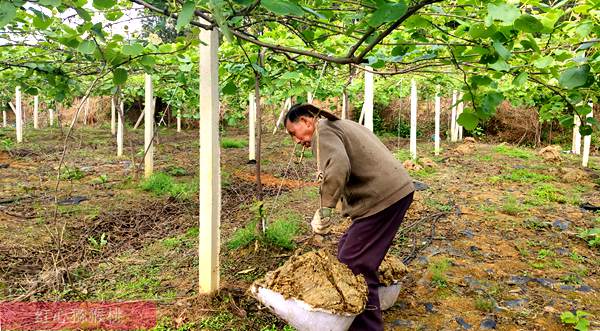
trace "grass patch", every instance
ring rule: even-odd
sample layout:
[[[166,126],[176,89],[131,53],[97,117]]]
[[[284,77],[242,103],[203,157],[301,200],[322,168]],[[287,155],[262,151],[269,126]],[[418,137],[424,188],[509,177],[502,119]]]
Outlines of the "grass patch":
[[[417,178],[418,179],[424,179],[429,178],[436,174],[436,169],[435,169],[431,167],[422,167],[422,168],[416,171],[409,171],[412,176]]]
[[[257,220],[249,223],[243,228],[236,230],[233,234],[231,238],[226,245],[228,249],[233,250],[239,249],[247,246],[258,238],[256,232]]]
[[[8,137],[0,137],[0,149],[3,150],[7,151],[11,150],[14,146],[14,144],[13,140]]]
[[[78,180],[84,177],[85,177],[85,173],[78,168],[76,167],[68,167],[66,165],[60,177],[64,180]]]
[[[412,159],[411,155],[409,150],[405,149],[400,149],[395,152],[394,153],[394,157],[400,161],[404,161]]]
[[[551,184],[546,183],[542,183],[537,185],[534,189],[529,192],[531,198],[527,202],[537,206],[553,202],[563,203],[567,202],[563,191],[557,188]]]
[[[292,249],[296,246],[292,239],[299,233],[300,228],[301,218],[297,213],[293,213],[283,219],[279,219],[274,222],[268,226],[265,234],[265,238],[268,243],[287,249]]]
[[[143,182],[141,185],[142,190],[151,192],[158,196],[169,196],[178,200],[189,200],[197,191],[196,186],[189,183],[176,183],[173,178],[167,174],[159,172],[154,174]]]
[[[517,147],[513,147],[504,145],[500,145],[494,148],[494,152],[500,154],[508,156],[513,158],[517,158],[525,160],[529,160],[535,158],[535,154],[533,152],[523,149]]]
[[[545,175],[537,173],[524,169],[516,169],[509,174],[503,176],[504,179],[509,180],[514,182],[529,183],[539,183],[554,180],[554,176]]]
[[[437,210],[441,212],[451,212],[454,208],[453,204],[447,203],[445,204],[431,198],[426,198],[425,200],[425,204],[430,207],[434,208]]]
[[[313,158],[313,156],[312,149],[305,149],[303,153],[302,149],[297,149],[295,152],[295,156],[299,158],[301,156],[306,159],[307,158]]]
[[[226,148],[243,148],[247,146],[248,146],[248,142],[246,140],[240,139],[228,138],[224,137],[221,141],[221,147]]]
[[[431,282],[433,287],[440,288],[444,288],[448,287],[448,281],[445,274],[448,269],[449,269],[451,264],[450,260],[445,258],[435,261],[430,264],[428,268],[431,273]]]
[[[508,195],[505,200],[504,204],[501,207],[501,211],[507,215],[516,216],[520,214],[525,211],[525,206],[518,201],[517,198],[511,195]]]

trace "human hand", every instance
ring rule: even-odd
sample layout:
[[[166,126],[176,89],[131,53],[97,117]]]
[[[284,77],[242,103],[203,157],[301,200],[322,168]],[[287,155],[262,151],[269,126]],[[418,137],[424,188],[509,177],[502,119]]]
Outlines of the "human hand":
[[[321,208],[316,211],[312,221],[311,222],[311,226],[314,233],[319,234],[326,234],[330,231],[331,223],[331,213],[332,213],[330,208]]]

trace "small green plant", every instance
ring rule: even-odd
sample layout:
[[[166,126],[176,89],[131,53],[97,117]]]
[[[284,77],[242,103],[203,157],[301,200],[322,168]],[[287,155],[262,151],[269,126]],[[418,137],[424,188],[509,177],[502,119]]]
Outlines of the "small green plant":
[[[573,251],[570,255],[571,260],[572,260],[579,263],[583,263],[585,260],[586,259],[575,251]]]
[[[525,211],[525,209],[523,205],[513,196],[512,195],[508,195],[505,200],[504,204],[502,205],[501,210],[503,213],[514,216],[518,215],[521,213]]]
[[[229,323],[233,320],[234,316],[229,312],[220,312],[219,314],[203,319],[200,323],[200,330],[224,330]]]
[[[575,314],[569,311],[563,312],[560,317],[563,324],[572,325],[574,330],[584,331],[588,331],[590,323],[586,317],[591,316],[591,314],[584,311],[577,310]]]
[[[299,158],[301,156],[306,159],[308,158],[312,158],[313,156],[312,150],[310,149],[305,149],[303,153],[302,150],[303,149],[296,149],[295,154],[295,156]]]
[[[99,252],[108,244],[108,240],[106,234],[107,233],[102,233],[100,237],[97,239],[92,236],[88,237],[88,241],[90,244],[92,250],[95,251]]]
[[[563,203],[567,201],[564,195],[563,191],[548,183],[543,183],[537,185],[529,194],[533,199],[527,201],[530,203],[536,205],[542,205],[551,202],[556,202]]]
[[[78,168],[76,167],[68,167],[66,166],[63,171],[61,175],[61,179],[66,180],[78,180],[84,177],[85,173]]]
[[[548,181],[554,179],[554,177],[547,175],[540,174],[524,169],[517,169],[512,171],[508,174],[503,176],[505,179],[516,182],[529,183],[539,183]]]
[[[246,247],[247,246],[258,238],[256,233],[256,229],[257,221],[253,221],[249,223],[244,227],[239,229],[234,232],[231,238],[226,245],[228,249],[233,250]]]
[[[176,166],[175,166],[167,169],[166,172],[168,174],[171,176],[177,177],[178,176],[184,176],[188,174],[186,170],[184,168]]]
[[[504,145],[501,145],[494,148],[494,152],[505,155],[510,157],[522,159],[527,160],[532,159],[536,156],[533,152],[515,147],[512,147]]]
[[[294,236],[298,234],[300,221],[299,220],[299,216],[294,214],[285,219],[281,219],[277,220],[268,226],[266,230],[265,237],[266,241],[274,245],[287,249],[293,249],[295,246],[293,239]]]
[[[576,274],[571,273],[561,277],[561,279],[565,284],[574,285],[578,285],[582,283],[582,281],[581,277]]]
[[[431,282],[434,287],[441,288],[447,288],[448,284],[445,273],[449,268],[451,264],[449,260],[444,258],[436,261],[431,264],[428,268],[432,275],[431,278]]]
[[[141,184],[141,188],[145,191],[149,191],[158,196],[166,195],[179,200],[187,200],[191,198],[196,191],[197,193],[195,186],[189,183],[178,183],[173,180],[175,179],[164,173],[160,172],[152,175]]]
[[[589,229],[580,231],[578,235],[578,237],[586,241],[590,247],[599,247],[600,249],[600,228],[592,228],[594,229]]]
[[[243,148],[247,146],[248,142],[244,140],[240,139],[236,139],[223,137],[221,141],[221,146],[224,148]]]
[[[0,148],[3,150],[7,151],[13,148],[14,144],[13,140],[7,137],[5,138],[0,139]]]
[[[540,249],[538,252],[538,258],[543,260],[550,256],[554,256],[555,254],[551,250],[545,249]]]
[[[94,179],[92,181],[93,184],[104,184],[108,182],[108,175],[105,174],[101,174],[101,175]]]
[[[475,308],[483,312],[492,312],[494,307],[494,303],[492,300],[485,298],[481,297],[477,297],[475,301]]]
[[[394,157],[400,161],[405,161],[411,159],[411,155],[409,150],[405,149],[399,149],[394,153]]]
[[[501,176],[492,176],[487,179],[491,184],[495,184],[502,181],[503,177]]]
[[[432,198],[426,198],[425,203],[426,205],[436,209],[442,212],[451,212],[454,208],[453,204],[447,203],[445,204],[436,200]]]

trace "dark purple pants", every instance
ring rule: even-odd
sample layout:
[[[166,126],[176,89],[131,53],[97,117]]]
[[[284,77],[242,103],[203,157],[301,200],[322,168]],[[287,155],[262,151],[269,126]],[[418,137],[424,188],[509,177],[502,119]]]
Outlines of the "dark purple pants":
[[[338,259],[350,267],[354,274],[362,274],[365,278],[369,289],[367,305],[364,311],[355,318],[349,330],[356,331],[379,331],[384,329],[379,300],[378,289],[380,283],[378,279],[378,269],[392,243],[394,238],[413,199],[413,192],[407,196],[377,214],[356,220],[341,238],[338,245]]]

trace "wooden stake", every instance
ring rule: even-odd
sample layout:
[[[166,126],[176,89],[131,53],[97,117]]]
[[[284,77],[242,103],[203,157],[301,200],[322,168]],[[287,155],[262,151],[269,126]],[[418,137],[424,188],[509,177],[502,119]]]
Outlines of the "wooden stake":
[[[348,117],[348,100],[349,102],[347,91],[344,89],[342,96],[342,103],[341,118],[343,119],[347,119]]]
[[[285,101],[283,106],[281,110],[277,121],[273,131],[273,135],[275,135],[283,120],[286,112],[291,106],[291,98],[288,97]]]
[[[111,96],[111,134],[114,135],[116,134],[116,107],[115,103],[114,96]]]
[[[589,135],[584,136],[583,141],[584,139],[583,147],[583,151],[582,166],[584,167],[588,167],[589,158],[591,141],[591,134]],[[591,112],[586,115],[586,118],[593,118],[593,103],[590,102],[589,105],[591,108]],[[586,123],[586,125],[590,125],[588,124]]]
[[[254,93],[250,93],[248,98],[249,102],[249,116],[248,120],[249,126],[248,124],[249,132],[249,161],[256,161],[256,132],[255,134],[256,126],[256,106]]]
[[[52,109],[50,109],[48,110],[49,114],[49,126],[52,127],[53,127],[54,123],[54,110]]]
[[[153,140],[154,131],[153,100],[153,91],[152,78],[149,74],[145,74],[145,106],[144,111],[145,115],[144,146],[145,153],[144,162],[144,170],[145,178],[149,178],[153,173],[153,159],[154,155]]]
[[[417,146],[416,142],[417,126],[417,89],[416,82],[413,77],[411,81],[411,113],[410,122],[411,126],[410,131],[410,153],[413,160],[417,160]]]
[[[16,103],[15,107],[16,123],[16,138],[18,143],[24,142],[23,141],[23,121],[22,108],[21,93],[20,88],[18,85],[15,90],[16,98],[15,103]]]
[[[441,87],[437,86],[437,91],[435,97],[435,126],[434,147],[434,152],[436,156],[439,155],[440,149],[440,120],[441,102],[439,92],[440,94],[440,88]]]
[[[200,98],[200,149],[199,180],[200,184],[199,193],[200,200],[199,209],[199,293],[206,294],[215,292],[219,287],[220,219],[221,201],[220,166],[219,114],[218,65],[218,58],[217,54],[219,41],[218,31],[216,27],[212,30],[200,30],[199,61],[200,84],[199,88]]]
[[[3,127],[6,127],[7,125],[7,118],[6,109],[4,109],[2,110],[3,116]]]
[[[311,103],[313,103],[313,96],[312,92],[307,92],[307,103],[313,104]]]
[[[462,100],[464,95],[462,92],[459,94],[459,98],[460,102],[459,102],[457,111],[456,120],[457,122],[459,117],[462,113],[464,109],[464,104]],[[456,134],[458,142],[463,140],[463,126],[459,124],[456,122],[457,134]]]
[[[34,108],[33,119],[34,129],[38,129],[38,112],[39,102],[39,98],[36,94],[36,96],[34,96]]]
[[[177,113],[177,131],[178,133],[181,132],[181,110],[182,109],[178,108]]]
[[[373,113],[374,91],[374,82],[373,73],[371,72],[372,68],[366,65],[364,75],[365,82],[364,91],[365,96],[364,103],[364,126],[368,128],[369,130],[373,131]]]

